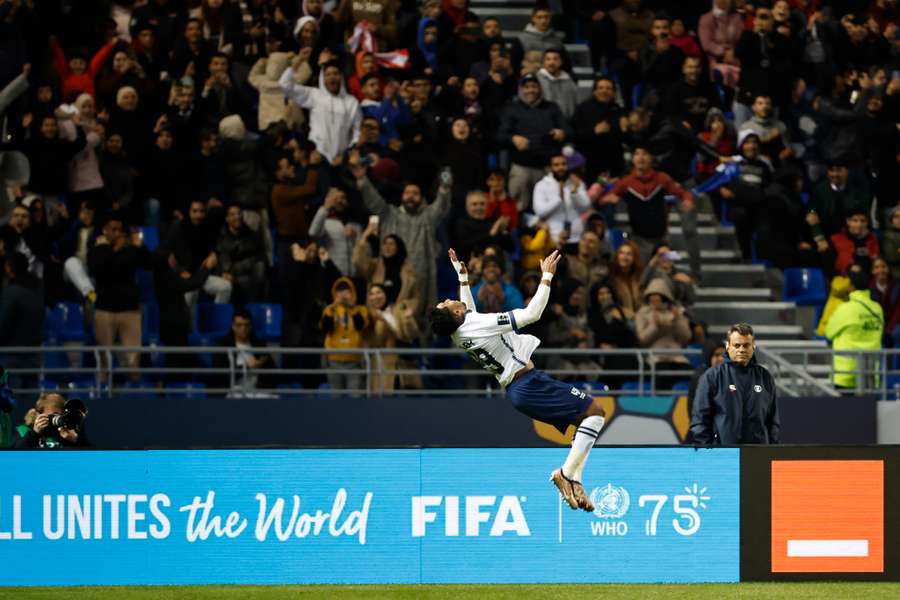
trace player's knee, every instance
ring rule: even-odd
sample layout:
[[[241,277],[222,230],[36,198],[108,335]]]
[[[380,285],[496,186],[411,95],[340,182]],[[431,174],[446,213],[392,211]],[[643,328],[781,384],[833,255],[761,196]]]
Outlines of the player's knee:
[[[603,407],[595,403],[593,403],[586,408],[584,415],[585,417],[596,416],[600,416],[605,418],[606,415]]]

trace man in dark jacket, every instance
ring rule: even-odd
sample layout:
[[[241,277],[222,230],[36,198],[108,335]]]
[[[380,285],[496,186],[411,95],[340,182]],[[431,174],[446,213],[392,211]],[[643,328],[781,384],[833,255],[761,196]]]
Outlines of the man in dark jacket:
[[[265,293],[265,250],[262,237],[250,229],[243,220],[241,208],[236,205],[230,205],[226,211],[225,224],[218,238],[216,249],[221,265],[222,277],[232,283],[234,293],[232,300],[238,304],[244,304],[258,301]]]
[[[504,107],[496,140],[500,145],[511,149],[511,166],[509,176],[510,195],[517,200],[520,209],[530,209],[533,187],[545,175],[544,170],[552,156],[560,152],[563,142],[571,137],[568,126],[558,105],[542,99],[540,83],[535,75],[529,73],[520,79],[518,97]]]
[[[622,142],[622,134],[620,128],[620,119],[623,115],[622,109],[615,101],[615,85],[612,79],[602,76],[595,81],[592,97],[577,106],[573,119],[573,126],[576,145],[579,151],[586,157],[585,176],[588,186],[596,181],[598,175],[606,171],[613,176],[620,175],[624,169],[621,146]]]
[[[780,431],[776,386],[772,375],[754,359],[755,343],[751,325],[740,323],[732,326],[726,335],[726,355],[723,363],[706,371],[699,381],[692,410],[691,429],[695,443],[700,445],[771,444],[778,443]]]

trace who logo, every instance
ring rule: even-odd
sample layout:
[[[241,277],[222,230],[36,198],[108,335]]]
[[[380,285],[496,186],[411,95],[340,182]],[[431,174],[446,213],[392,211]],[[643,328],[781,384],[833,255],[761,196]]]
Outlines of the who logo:
[[[628,524],[622,520],[628,512],[630,504],[630,495],[625,488],[608,483],[605,487],[594,488],[589,497],[595,507],[594,516],[601,520],[590,523],[593,536],[617,537],[626,535],[628,531]]]

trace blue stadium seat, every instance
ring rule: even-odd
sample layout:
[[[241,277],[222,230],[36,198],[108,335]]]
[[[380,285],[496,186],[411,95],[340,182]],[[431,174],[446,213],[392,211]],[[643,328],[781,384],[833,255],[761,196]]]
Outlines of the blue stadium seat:
[[[690,388],[690,381],[686,380],[682,380],[675,383],[672,387],[673,391],[682,392],[688,392]]]
[[[230,331],[234,309],[231,304],[202,303],[198,305],[197,319],[195,320],[197,332],[213,338],[224,337]]]
[[[156,302],[155,288],[153,280],[153,276],[151,272],[144,269],[136,269],[136,281],[139,291],[139,299],[141,304],[147,304]]]
[[[146,303],[142,307],[142,331],[143,345],[158,345],[160,342],[160,313],[158,304],[154,301]]]
[[[83,309],[81,304],[74,302],[60,302],[47,311],[45,326],[46,338],[58,342],[75,342],[86,343],[88,338],[85,330]]]
[[[701,351],[699,354],[687,354],[686,356],[694,369],[698,368],[703,364],[704,358],[702,353],[703,349],[703,344],[694,343],[687,346],[690,349],[697,349]]]
[[[617,250],[624,242],[627,238],[626,237],[626,233],[620,229],[614,228],[609,228],[609,237],[613,250]]]
[[[643,87],[642,83],[636,83],[632,89],[632,108],[640,106],[643,94]]]
[[[621,391],[632,392],[640,392],[640,385],[638,381],[626,381],[621,387]],[[644,385],[644,389],[645,393],[650,392],[651,388],[649,381],[645,381]]]
[[[803,306],[820,306],[825,304],[828,294],[824,273],[820,269],[810,268],[786,268],[784,272],[783,297],[784,301],[791,301]]]
[[[250,314],[254,332],[257,337],[265,341],[279,341],[281,336],[282,312],[282,306],[278,304],[262,303],[251,303],[246,305],[246,308]]]
[[[158,228],[154,226],[146,226],[138,228],[143,235],[143,243],[146,248],[152,252],[157,250],[160,245],[160,236]]]
[[[130,381],[125,383],[124,389],[117,394],[120,398],[128,400],[156,400],[158,396],[154,385],[147,381],[138,381],[136,382]]]
[[[173,382],[166,385],[166,396],[170,398],[203,399],[207,399],[206,384],[195,382]]]

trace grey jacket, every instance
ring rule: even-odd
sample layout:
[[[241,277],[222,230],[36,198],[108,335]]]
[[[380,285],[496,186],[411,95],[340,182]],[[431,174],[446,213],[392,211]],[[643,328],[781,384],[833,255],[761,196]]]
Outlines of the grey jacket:
[[[428,205],[424,205],[415,213],[409,213],[403,208],[388,204],[365,176],[357,182],[362,198],[367,209],[380,218],[379,235],[383,237],[392,234],[399,236],[404,242],[413,265],[420,288],[423,301],[419,307],[419,314],[424,315],[437,301],[437,260],[441,249],[436,236],[436,228],[449,211],[451,198],[451,188],[444,186],[439,188],[435,201]]]

